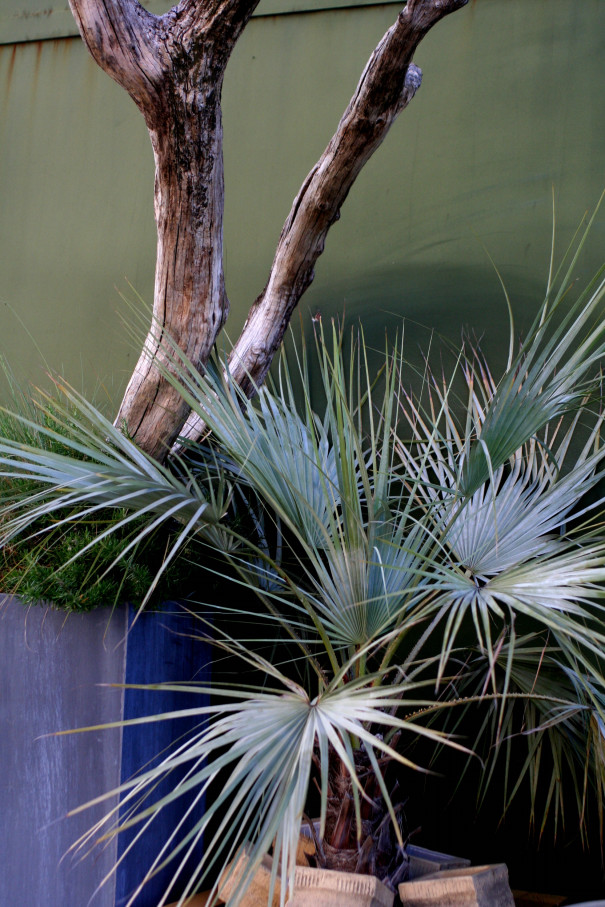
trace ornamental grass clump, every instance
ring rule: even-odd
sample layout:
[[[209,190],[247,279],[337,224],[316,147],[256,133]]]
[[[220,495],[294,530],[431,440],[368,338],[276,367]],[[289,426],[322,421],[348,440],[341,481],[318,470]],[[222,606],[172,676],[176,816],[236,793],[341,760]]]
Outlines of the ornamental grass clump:
[[[485,787],[504,766],[503,810],[523,789],[529,793],[528,813],[543,827],[550,815],[559,822],[568,791],[584,830],[588,803],[596,803],[602,828],[605,784],[605,684],[603,598],[605,573],[603,413],[599,364],[605,352],[602,272],[572,304],[565,297],[578,251],[553,283],[527,337],[516,351],[512,324],[509,360],[499,379],[471,345],[456,352],[450,372],[426,370],[412,382],[401,347],[388,348],[375,374],[362,335],[350,340],[339,329],[318,330],[316,350],[282,359],[274,380],[250,401],[232,380],[225,362],[218,362],[202,377],[165,338],[165,374],[207,428],[206,441],[182,447],[171,466],[159,466],[65,385],[70,450],[60,455],[28,443],[0,441],[0,467],[5,476],[29,480],[36,488],[4,507],[2,522],[5,544],[26,531],[31,518],[69,511],[71,523],[111,506],[121,514],[106,530],[107,536],[136,522],[142,538],[163,525],[174,527],[166,564],[188,545],[200,564],[232,583],[233,594],[210,602],[199,587],[200,634],[209,635],[219,654],[212,686],[186,685],[200,729],[119,789],[120,805],[107,793],[108,813],[76,846],[79,852],[129,826],[141,836],[168,803],[195,790],[186,812],[197,816],[193,830],[167,829],[163,848],[143,875],[131,905],[149,876],[170,861],[176,877],[203,835],[205,853],[190,875],[182,900],[208,882],[219,896],[223,868],[246,852],[249,860],[229,903],[237,903],[264,855],[273,853],[273,879],[283,904],[293,886],[298,835],[304,815],[317,816],[316,864],[376,874],[392,888],[406,876],[406,834],[396,768],[420,768],[418,742],[435,753],[448,746],[470,760],[481,754]],[[158,780],[183,764],[187,771],[162,800],[153,799]],[[239,674],[219,679],[225,658],[240,664]],[[196,695],[211,700],[196,708]]]

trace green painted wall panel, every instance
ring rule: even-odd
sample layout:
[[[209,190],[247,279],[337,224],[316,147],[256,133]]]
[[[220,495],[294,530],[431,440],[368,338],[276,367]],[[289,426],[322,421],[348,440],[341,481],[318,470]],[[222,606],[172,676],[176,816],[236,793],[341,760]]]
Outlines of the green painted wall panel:
[[[2,0],[0,11],[0,44],[10,44],[78,35],[78,31],[67,0]],[[349,7],[375,5],[376,0],[261,0],[254,16],[264,16]],[[142,5],[157,16],[169,10],[176,0],[148,0]]]
[[[0,320],[0,350],[5,352],[18,377],[42,380],[46,363],[55,370],[64,371],[79,386],[84,385],[80,375],[89,370],[102,381],[127,368],[131,358],[128,350],[122,360],[114,344],[124,352],[120,326],[114,312],[119,301],[116,286],[125,289],[124,276],[148,292],[149,274],[153,272],[153,167],[146,129],[127,96],[89,60],[79,39],[0,47]],[[89,390],[96,376],[86,383]]]
[[[356,183],[328,240],[314,283],[300,308],[304,325],[310,329],[310,312],[361,314],[379,342],[385,324],[396,324],[403,315],[414,320],[457,337],[467,323],[494,348],[502,346],[507,317],[499,287],[482,245],[487,246],[510,287],[520,321],[536,306],[546,278],[551,228],[551,188],[556,194],[559,251],[564,248],[584,210],[594,205],[605,183],[605,2],[595,0],[480,0],[439,24],[419,49],[417,61],[424,71],[423,87]],[[116,399],[137,355],[116,311],[127,312],[118,291],[129,293],[127,279],[145,299],[151,300],[155,249],[152,203],[153,167],[145,126],[131,101],[88,57],[79,39],[0,47],[0,345],[20,378],[43,380],[44,368],[28,330],[51,367],[64,372],[76,384]],[[226,190],[225,244],[227,288],[233,306],[228,331],[235,335],[249,305],[263,287],[279,233],[297,189],[329,139],[371,50],[396,13],[396,7],[387,6],[255,19],[244,33],[228,70],[224,95]],[[580,273],[586,278],[604,258],[605,220],[600,216]]]
[[[0,10],[0,43],[5,44],[66,36],[77,33],[67,0],[2,0],[2,6]]]
[[[499,285],[482,245],[486,245],[511,288],[520,320],[545,287],[552,226],[552,187],[556,196],[559,253],[565,247],[584,211],[596,203],[605,185],[605,3],[593,0],[579,6],[571,0],[480,0],[440,23],[419,48],[416,61],[424,71],[422,88],[356,182],[316,269],[316,278],[301,307],[307,320],[314,307],[329,313],[343,310],[375,325],[377,338],[384,322],[397,322],[403,315],[459,338],[462,325],[469,324],[499,347],[508,321]],[[323,15],[303,26],[295,17],[268,22],[244,35],[226,82],[225,113],[227,158],[226,241],[230,297],[238,316],[252,293],[262,288],[285,213],[301,181],[326,145],[371,50],[394,16],[392,6],[380,9]],[[586,275],[601,264],[605,250],[603,215],[593,233],[584,269]]]

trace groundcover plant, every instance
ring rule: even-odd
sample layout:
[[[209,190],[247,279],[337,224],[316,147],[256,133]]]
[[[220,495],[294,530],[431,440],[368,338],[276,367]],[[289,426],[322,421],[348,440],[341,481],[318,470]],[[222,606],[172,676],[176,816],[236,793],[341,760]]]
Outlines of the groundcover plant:
[[[375,374],[362,336],[318,327],[316,350],[283,357],[273,382],[249,400],[219,361],[202,377],[165,338],[166,376],[209,429],[205,441],[184,446],[171,464],[160,466],[71,389],[59,383],[67,404],[53,418],[65,421],[61,454],[46,446],[8,439],[0,441],[0,469],[8,481],[28,480],[27,490],[3,504],[0,512],[5,545],[48,516],[64,528],[109,507],[117,514],[101,536],[138,526],[133,545],[163,524],[177,527],[162,570],[188,545],[203,566],[234,584],[232,594],[219,601],[200,600],[200,634],[208,632],[220,656],[241,662],[240,678],[189,688],[200,730],[119,789],[121,803],[77,845],[84,852],[97,838],[162,821],[163,805],[187,794],[186,813],[200,813],[192,831],[167,830],[164,846],[140,882],[169,860],[176,875],[203,834],[205,855],[191,874],[182,899],[209,881],[220,896],[221,870],[245,851],[250,859],[231,900],[236,903],[266,852],[273,851],[273,883],[281,872],[281,902],[293,885],[296,848],[302,817],[316,809],[318,865],[375,873],[393,887],[405,874],[405,852],[395,768],[416,766],[415,743],[483,753],[486,785],[498,760],[505,763],[509,796],[528,790],[531,810],[559,814],[568,787],[583,827],[587,803],[597,801],[600,825],[605,781],[605,693],[602,589],[605,576],[602,410],[599,364],[605,350],[601,305],[605,284],[601,273],[572,303],[565,297],[585,233],[548,291],[524,342],[517,345],[512,325],[509,363],[496,381],[478,350],[469,345],[453,354],[452,365],[411,377],[399,342],[387,349]],[[187,770],[166,797],[154,800],[156,782],[181,765]],[[456,736],[461,716],[475,715],[473,740]],[[509,760],[511,742],[517,735],[526,751],[520,763]],[[547,796],[539,805],[537,777],[545,777]],[[54,438],[55,428],[37,426],[44,437]],[[196,694],[212,698],[196,708]]]

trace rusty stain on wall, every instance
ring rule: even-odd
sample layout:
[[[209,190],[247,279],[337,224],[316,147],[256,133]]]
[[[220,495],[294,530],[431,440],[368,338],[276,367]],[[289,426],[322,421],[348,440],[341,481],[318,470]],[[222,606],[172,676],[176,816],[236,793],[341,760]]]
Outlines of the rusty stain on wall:
[[[17,45],[7,46],[0,46],[0,70],[3,62],[3,57],[8,54],[9,58],[7,68],[6,78],[4,88],[4,107],[6,107],[12,86],[17,49]]]
[[[16,57],[17,49],[16,45],[12,45],[10,52],[10,57],[8,70],[7,77],[7,91],[10,90],[14,69]]]
[[[40,69],[41,60],[42,54],[42,42],[40,41],[35,42],[36,47],[33,77],[33,90],[35,94],[37,86]]]

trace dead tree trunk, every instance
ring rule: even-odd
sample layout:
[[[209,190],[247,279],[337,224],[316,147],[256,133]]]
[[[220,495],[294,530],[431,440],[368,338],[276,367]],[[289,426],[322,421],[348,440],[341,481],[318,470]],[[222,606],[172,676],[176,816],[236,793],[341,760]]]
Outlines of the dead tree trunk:
[[[153,315],[154,323],[126,391],[117,419],[147,452],[162,460],[178,433],[195,438],[201,426],[192,418],[182,430],[188,413],[177,391],[163,378],[153,362],[162,356],[158,327],[171,336],[197,368],[202,369],[229,311],[224,285],[222,251],[223,184],[221,94],[224,72],[232,50],[259,0],[182,0],[163,16],[152,16],[135,0],[69,0],[83,38],[97,63],[127,90],[147,120],[155,158],[155,211],[158,239]],[[370,58],[354,95],[328,147],[303,184],[282,231],[266,288],[254,303],[229,361],[233,373],[249,394],[263,381],[295,307],[313,278],[314,264],[323,250],[325,238],[361,168],[384,139],[392,123],[420,86],[421,73],[410,61],[419,42],[437,21],[465,5],[469,0],[409,0]]]

